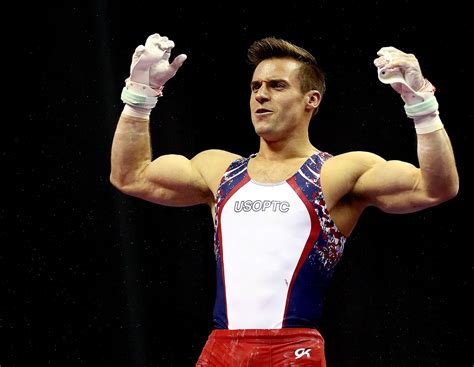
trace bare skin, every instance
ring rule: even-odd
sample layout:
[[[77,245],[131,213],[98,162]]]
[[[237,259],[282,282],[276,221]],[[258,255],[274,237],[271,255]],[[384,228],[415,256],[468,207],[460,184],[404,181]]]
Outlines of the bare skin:
[[[389,213],[406,213],[418,211],[441,203],[455,196],[458,190],[458,177],[452,148],[445,130],[441,129],[427,134],[418,135],[418,155],[419,167],[400,161],[387,161],[372,153],[359,151],[342,154],[331,158],[323,165],[321,173],[321,185],[329,213],[340,230],[346,235],[350,235],[362,212],[370,205]],[[174,206],[209,205],[214,216],[214,207],[217,190],[221,177],[231,162],[241,156],[221,150],[209,150],[201,152],[191,159],[178,155],[164,155],[152,161],[148,120],[122,115],[119,120],[112,147],[111,172],[111,182],[123,192],[161,205]],[[320,93],[316,89],[302,94],[297,76],[298,62],[291,59],[274,58],[265,60],[256,67],[251,84],[250,106],[252,122],[256,132],[261,137],[258,155],[250,160],[248,168],[249,176],[254,180],[267,183],[281,182],[292,176],[311,154],[318,150],[309,141],[308,128],[312,113],[321,101]]]

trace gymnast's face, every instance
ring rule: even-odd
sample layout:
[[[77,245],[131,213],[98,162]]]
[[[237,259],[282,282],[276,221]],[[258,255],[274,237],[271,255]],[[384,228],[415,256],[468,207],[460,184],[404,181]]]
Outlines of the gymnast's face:
[[[251,90],[250,103],[251,117],[256,133],[265,139],[270,141],[279,140],[291,133],[296,129],[303,128],[307,127],[300,122],[305,119],[305,113],[307,101],[306,94],[301,93],[301,88],[298,76],[298,71],[301,65],[298,61],[288,58],[273,58],[262,61],[255,69],[251,83]]]

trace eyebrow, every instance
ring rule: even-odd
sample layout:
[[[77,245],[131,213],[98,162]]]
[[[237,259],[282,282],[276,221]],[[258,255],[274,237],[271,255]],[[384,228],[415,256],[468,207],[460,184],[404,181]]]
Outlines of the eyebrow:
[[[257,85],[257,84],[270,83],[276,83],[281,82],[288,83],[287,80],[283,79],[275,78],[277,79],[269,79],[257,80],[251,81],[250,86],[251,87],[253,87]]]

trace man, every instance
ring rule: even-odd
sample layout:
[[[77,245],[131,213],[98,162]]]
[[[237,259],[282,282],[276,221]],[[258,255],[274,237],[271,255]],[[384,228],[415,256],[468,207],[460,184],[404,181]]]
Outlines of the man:
[[[423,77],[416,57],[389,46],[381,49],[375,62],[381,81],[392,86],[402,97],[408,117],[413,119],[417,135],[419,168],[401,161],[387,161],[369,152],[350,152],[336,156],[320,151],[311,144],[308,134],[309,122],[316,113],[325,91],[324,75],[309,52],[284,40],[271,37],[257,41],[249,48],[248,59],[255,67],[250,85],[250,106],[252,123],[260,141],[259,151],[247,158],[221,150],[206,150],[189,159],[179,155],[165,155],[152,160],[149,131],[149,115],[168,80],[173,77],[186,59],[184,53],[169,61],[174,42],[155,33],[136,49],[132,59],[131,72],[121,95],[125,105],[113,140],[111,182],[124,193],[163,205],[174,206],[209,205],[215,221],[215,249],[217,269],[217,282],[213,330],[196,365],[201,366],[267,366],[300,365],[325,366],[324,341],[317,329],[321,313],[325,289],[344,248],[344,244],[365,208],[375,206],[388,213],[411,213],[439,204],[455,196],[458,190],[458,177],[450,142],[439,116],[434,87]]]

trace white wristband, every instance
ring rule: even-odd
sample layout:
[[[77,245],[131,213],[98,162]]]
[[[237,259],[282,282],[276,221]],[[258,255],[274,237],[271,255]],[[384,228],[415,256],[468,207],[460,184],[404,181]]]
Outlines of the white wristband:
[[[145,119],[149,119],[150,113],[151,113],[151,109],[141,108],[125,104],[122,114],[134,117]]]
[[[438,111],[427,115],[416,117],[414,118],[415,128],[417,134],[425,134],[430,133],[434,131],[439,130],[444,128],[444,126],[440,119]]]

